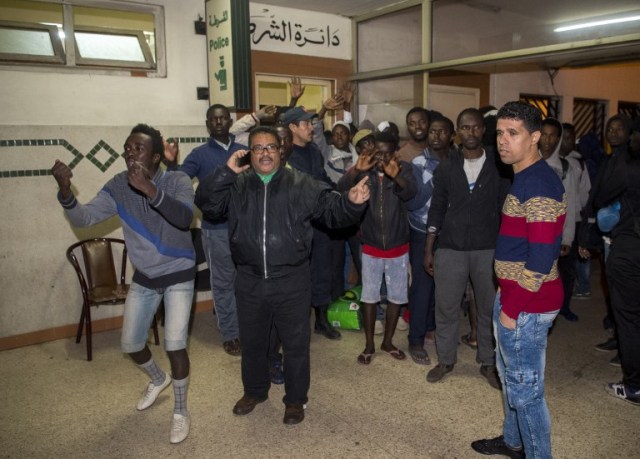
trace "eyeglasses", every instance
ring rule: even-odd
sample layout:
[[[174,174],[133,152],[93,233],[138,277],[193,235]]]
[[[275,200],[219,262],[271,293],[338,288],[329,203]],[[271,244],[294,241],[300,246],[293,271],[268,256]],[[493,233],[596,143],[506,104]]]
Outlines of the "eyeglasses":
[[[276,144],[269,144],[265,146],[261,145],[255,145],[251,147],[251,151],[255,154],[260,154],[264,152],[265,150],[269,153],[274,153],[278,151],[280,147]]]

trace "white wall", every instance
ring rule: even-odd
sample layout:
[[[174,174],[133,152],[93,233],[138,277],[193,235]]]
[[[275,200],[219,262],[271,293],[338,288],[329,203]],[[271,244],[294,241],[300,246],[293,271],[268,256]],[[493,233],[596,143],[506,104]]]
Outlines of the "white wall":
[[[562,99],[561,117],[563,122],[573,122],[573,98],[588,98],[608,101],[608,116],[616,114],[619,100],[640,102],[640,84],[638,84],[638,75],[640,75],[640,63],[634,63],[605,67],[582,69],[561,69],[555,77],[553,87],[547,73],[543,71],[537,72],[501,74],[494,74],[491,78],[491,104],[498,107],[511,100],[518,100],[520,93],[543,95],[559,95]]]
[[[153,0],[153,4],[162,4],[165,8],[167,55],[167,78],[147,78],[90,74],[71,74],[42,71],[24,71],[17,67],[0,69],[0,99],[4,108],[0,111],[0,140],[63,139],[85,156],[74,170],[73,182],[79,199],[84,202],[90,199],[111,176],[125,168],[121,157],[103,173],[85,157],[100,140],[104,141],[118,153],[131,127],[138,122],[144,122],[160,129],[166,137],[207,137],[204,121],[208,102],[196,100],[196,86],[207,86],[206,38],[194,34],[194,20],[204,15],[204,2],[200,0]],[[30,177],[0,177],[0,215],[0,338],[75,323],[79,319],[81,298],[74,272],[65,257],[65,249],[75,241],[88,237],[121,234],[119,222],[115,219],[89,229],[72,229],[55,198],[57,187],[51,175]],[[50,169],[56,157],[69,163],[74,156],[62,146],[0,146],[0,172]],[[94,318],[121,315],[121,307],[99,309]],[[196,143],[185,142],[181,150],[186,155]],[[104,162],[108,157],[105,151],[96,156]]]

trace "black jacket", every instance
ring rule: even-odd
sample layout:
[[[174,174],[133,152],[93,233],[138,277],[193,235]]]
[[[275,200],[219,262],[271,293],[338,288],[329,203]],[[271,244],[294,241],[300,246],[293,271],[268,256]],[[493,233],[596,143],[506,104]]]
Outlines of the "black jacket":
[[[475,184],[473,191],[469,191],[469,184],[464,169],[464,158],[461,150],[450,153],[447,159],[441,162],[434,175],[433,181],[434,187],[427,225],[428,233],[434,233],[438,236],[437,247],[462,251],[494,249],[499,231],[501,212],[510,184],[509,180],[500,176],[493,152],[489,149],[485,149],[486,158]]]
[[[226,165],[216,169],[213,173],[200,182],[196,194],[195,202],[206,218],[228,217],[230,249],[232,257],[238,268],[248,270],[265,278],[283,277],[301,265],[308,264],[313,233],[310,220],[319,219],[329,227],[347,226],[357,222],[367,204],[355,205],[348,200],[346,194],[342,195],[332,190],[330,185],[314,179],[307,174],[288,168],[280,168],[266,186],[252,169],[236,174]]]
[[[357,172],[353,166],[339,181],[338,189],[346,190],[358,183],[366,174],[369,178],[370,195],[369,206],[364,215],[360,226],[362,243],[380,249],[387,250],[400,246],[409,242],[409,226],[406,202],[413,198],[418,190],[411,164],[403,161],[399,161],[401,168],[395,182],[385,175],[380,180],[377,168],[364,172]]]

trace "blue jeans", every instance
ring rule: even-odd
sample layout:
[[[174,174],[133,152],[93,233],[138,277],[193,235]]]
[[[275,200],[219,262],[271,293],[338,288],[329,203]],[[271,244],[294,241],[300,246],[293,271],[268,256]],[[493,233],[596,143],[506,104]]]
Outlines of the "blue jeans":
[[[591,292],[590,285],[591,259],[583,259],[579,258],[576,262],[576,276],[575,293],[585,294]]]
[[[548,331],[559,311],[538,314],[523,312],[519,314],[515,330],[508,329],[499,322],[501,307],[499,292],[495,300],[493,317],[495,338],[497,343],[496,356],[496,363],[503,389],[503,400],[505,416],[503,431],[505,443],[515,449],[523,447],[527,458],[551,458],[550,417],[544,395],[544,376]]]
[[[194,280],[186,282],[178,283],[164,289],[150,289],[133,282],[130,287],[125,303],[121,343],[122,352],[131,353],[141,351],[145,347],[153,318],[164,296],[165,321],[164,330],[164,343],[166,351],[175,351],[185,349],[187,344],[188,328],[194,288]]]
[[[211,277],[211,286],[218,326],[224,342],[239,338],[239,332],[236,301],[234,290],[236,271],[235,265],[231,257],[227,229],[206,229],[202,228],[202,240],[206,258],[210,269]]]

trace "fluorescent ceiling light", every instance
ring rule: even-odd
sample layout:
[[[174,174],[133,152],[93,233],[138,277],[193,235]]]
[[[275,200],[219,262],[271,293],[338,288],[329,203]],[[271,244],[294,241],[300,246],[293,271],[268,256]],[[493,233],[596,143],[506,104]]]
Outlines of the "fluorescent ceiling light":
[[[612,19],[593,21],[578,24],[567,26],[565,26],[554,29],[554,32],[561,32],[581,29],[594,27],[606,25],[622,23],[636,21],[640,20],[640,15],[636,15],[634,16],[629,16]]]

